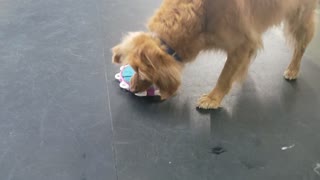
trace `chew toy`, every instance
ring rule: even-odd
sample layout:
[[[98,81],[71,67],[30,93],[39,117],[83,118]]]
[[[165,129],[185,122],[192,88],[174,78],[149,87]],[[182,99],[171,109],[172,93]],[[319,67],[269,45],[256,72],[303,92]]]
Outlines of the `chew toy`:
[[[128,91],[130,91],[130,81],[133,76],[135,73],[134,69],[129,65],[125,65],[120,67],[120,72],[115,75],[115,78],[120,82],[119,86],[121,86],[119,87]],[[152,86],[145,91],[139,93],[135,93],[135,95],[140,97],[147,96],[160,96],[160,91],[154,86]]]

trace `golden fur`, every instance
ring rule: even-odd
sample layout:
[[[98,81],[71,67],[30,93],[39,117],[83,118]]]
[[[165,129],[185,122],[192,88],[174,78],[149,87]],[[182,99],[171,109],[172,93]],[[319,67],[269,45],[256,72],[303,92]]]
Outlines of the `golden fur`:
[[[316,17],[315,12],[317,0],[164,0],[161,6],[150,20],[148,24],[149,32],[141,32],[131,33],[125,37],[121,43],[113,48],[113,63],[129,64],[135,69],[136,73],[131,82],[132,86],[131,91],[144,91],[149,85],[154,84],[159,87],[162,98],[165,99],[171,96],[176,92],[180,85],[182,68],[185,64],[194,60],[201,51],[212,50],[221,50],[227,53],[227,60],[221,74],[215,87],[210,93],[201,97],[198,102],[198,107],[206,109],[215,109],[219,107],[223,98],[230,90],[234,82],[243,78],[246,74],[251,60],[258,50],[262,48],[262,34],[269,28],[284,22],[285,24],[285,33],[290,41],[294,48],[294,54],[291,62],[284,74],[284,77],[289,80],[296,79],[299,72],[301,59],[308,44],[311,40],[314,34]],[[166,53],[166,47],[161,43],[161,39],[171,46],[183,60],[181,62],[177,61],[170,55]]]

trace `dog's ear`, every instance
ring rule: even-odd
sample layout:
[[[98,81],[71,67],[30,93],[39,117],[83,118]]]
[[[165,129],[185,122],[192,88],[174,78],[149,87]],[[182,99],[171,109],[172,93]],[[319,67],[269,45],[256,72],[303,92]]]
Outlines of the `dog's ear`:
[[[116,45],[118,46],[113,47],[111,50],[113,54],[112,58],[112,62],[117,64],[121,64],[122,62],[122,56],[123,56],[121,52],[121,48],[120,45]]]
[[[172,56],[169,55],[164,52],[159,48],[150,48],[150,49],[142,51],[143,52],[140,57],[144,65],[148,66],[148,70],[142,70],[151,81],[159,88],[161,96],[162,99],[166,99],[175,94],[179,87],[180,87],[181,81],[181,68],[179,64],[174,60]]]
[[[160,70],[159,71],[159,75],[157,80],[155,83],[155,85],[159,88],[161,96],[161,99],[166,99],[174,95],[180,86],[181,82],[181,78],[180,71],[177,69],[173,67],[167,67],[167,68]]]
[[[166,99],[174,95],[177,91],[180,86],[181,82],[181,68],[179,64],[170,56],[166,54],[165,55],[161,55],[157,57],[159,58],[154,62],[154,67],[156,67],[156,75],[154,81],[155,85],[159,88],[161,96],[161,99]]]

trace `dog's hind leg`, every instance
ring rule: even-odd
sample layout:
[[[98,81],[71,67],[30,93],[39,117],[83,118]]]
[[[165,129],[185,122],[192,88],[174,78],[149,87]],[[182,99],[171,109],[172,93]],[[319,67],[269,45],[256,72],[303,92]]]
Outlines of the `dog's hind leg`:
[[[257,47],[252,45],[248,43],[234,51],[228,53],[228,57],[221,74],[218,80],[216,87],[208,94],[204,95],[199,99],[198,104],[198,108],[205,109],[216,109],[220,107],[220,104],[225,95],[229,92],[234,82],[238,80],[242,80],[246,76],[249,65],[250,65],[251,59],[256,53]]]
[[[288,39],[290,43],[294,46],[294,51],[292,59],[284,74],[285,79],[290,80],[295,80],[297,77],[299,73],[301,61],[303,55],[308,45],[312,39],[314,35],[315,31],[316,18],[316,14],[313,8],[315,7],[309,7],[309,8],[301,6],[295,13],[294,13],[286,19],[285,25],[286,35],[288,35]]]

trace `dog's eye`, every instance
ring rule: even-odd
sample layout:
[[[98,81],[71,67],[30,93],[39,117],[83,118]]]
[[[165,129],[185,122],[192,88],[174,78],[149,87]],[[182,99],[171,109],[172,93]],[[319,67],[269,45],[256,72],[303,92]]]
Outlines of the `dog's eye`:
[[[132,69],[137,73],[139,72],[138,69],[138,67],[136,66],[131,65]]]
[[[130,66],[136,73],[137,71],[137,66],[132,64],[128,64],[128,66]]]
[[[138,75],[139,79],[143,80],[147,80],[147,76],[145,75],[146,74],[140,71],[138,71]]]

